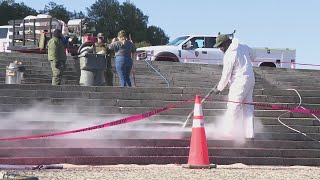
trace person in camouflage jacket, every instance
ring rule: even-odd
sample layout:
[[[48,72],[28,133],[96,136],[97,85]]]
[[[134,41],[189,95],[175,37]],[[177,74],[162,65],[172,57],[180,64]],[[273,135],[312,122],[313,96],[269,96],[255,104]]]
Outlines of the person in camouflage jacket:
[[[111,51],[108,47],[104,40],[104,34],[102,33],[98,33],[97,39],[98,38],[97,42],[95,44],[96,49],[96,53],[101,54],[107,54],[106,58],[107,62],[107,65],[105,73],[105,81],[107,86],[113,86],[113,73],[111,61]]]
[[[48,59],[51,65],[52,73],[52,85],[60,85],[62,80],[63,73],[65,69],[65,66],[67,58],[65,48],[62,41],[62,35],[61,30],[57,29],[53,31],[53,37],[49,40],[48,45]]]

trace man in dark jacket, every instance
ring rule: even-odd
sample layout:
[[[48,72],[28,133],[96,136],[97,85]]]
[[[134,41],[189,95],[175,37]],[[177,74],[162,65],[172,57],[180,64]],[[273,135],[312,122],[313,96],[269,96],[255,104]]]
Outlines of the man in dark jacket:
[[[64,45],[63,44],[62,39],[62,35],[61,30],[57,29],[53,31],[53,37],[49,40],[48,45],[48,59],[51,65],[52,73],[52,85],[60,85],[61,83],[62,78],[64,69],[65,69],[65,65],[67,58]]]

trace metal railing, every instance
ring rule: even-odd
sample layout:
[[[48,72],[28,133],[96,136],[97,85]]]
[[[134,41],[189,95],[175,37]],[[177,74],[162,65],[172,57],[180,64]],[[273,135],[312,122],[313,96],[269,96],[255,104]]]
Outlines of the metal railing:
[[[169,81],[156,69],[151,65],[152,64],[147,61],[149,60],[144,59],[146,60],[144,60],[147,65],[157,73],[160,77],[164,79],[167,84],[168,89],[170,86]]]

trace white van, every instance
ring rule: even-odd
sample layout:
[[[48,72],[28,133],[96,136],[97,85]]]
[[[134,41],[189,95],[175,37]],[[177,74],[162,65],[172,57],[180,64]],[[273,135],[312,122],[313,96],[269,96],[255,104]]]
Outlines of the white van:
[[[9,37],[11,34],[12,36],[12,32],[10,32],[10,28],[12,28],[12,26],[8,25],[4,26],[0,26],[0,52],[12,52],[9,50],[7,50],[7,48],[9,45],[9,44],[11,41]]]

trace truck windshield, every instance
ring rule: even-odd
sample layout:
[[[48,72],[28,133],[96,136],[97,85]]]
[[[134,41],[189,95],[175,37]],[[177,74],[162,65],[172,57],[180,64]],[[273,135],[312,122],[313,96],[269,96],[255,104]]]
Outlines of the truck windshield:
[[[7,38],[8,28],[0,28],[0,39],[6,39]]]
[[[176,46],[183,42],[184,41],[188,38],[190,37],[188,36],[181,36],[183,37],[179,37],[168,43],[167,45],[172,45]]]

